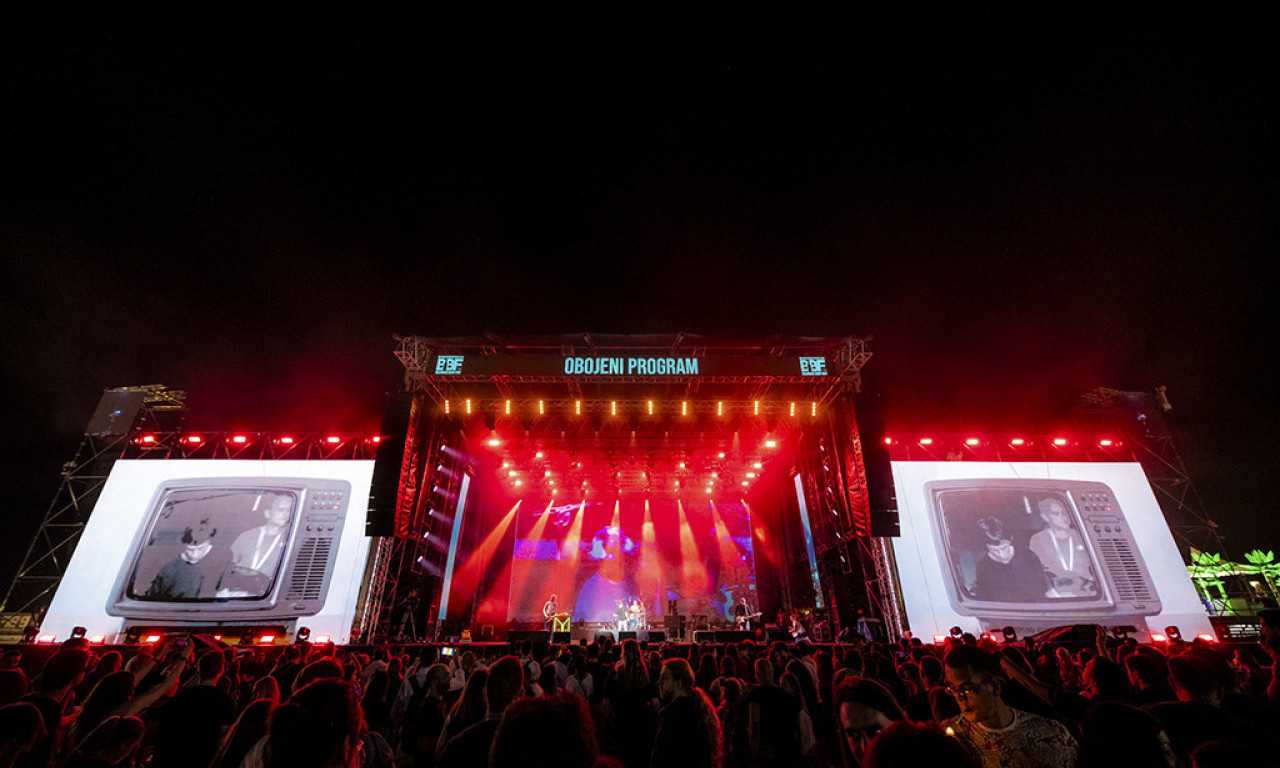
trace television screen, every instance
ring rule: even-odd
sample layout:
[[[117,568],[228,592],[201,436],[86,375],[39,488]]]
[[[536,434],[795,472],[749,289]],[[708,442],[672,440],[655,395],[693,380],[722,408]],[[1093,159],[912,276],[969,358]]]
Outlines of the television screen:
[[[1207,619],[1140,465],[1115,463],[894,462],[894,468],[903,532],[892,544],[909,626],[918,636],[944,634],[954,625],[975,632],[1014,626],[1020,634],[1072,623],[1145,626],[1150,623],[1208,630]]]
[[[363,535],[372,461],[117,461],[45,617],[43,631],[64,637],[72,626],[85,626],[89,633],[113,637],[134,624],[204,627],[257,624],[278,626],[304,623],[314,633],[340,641],[349,636],[370,543]]]

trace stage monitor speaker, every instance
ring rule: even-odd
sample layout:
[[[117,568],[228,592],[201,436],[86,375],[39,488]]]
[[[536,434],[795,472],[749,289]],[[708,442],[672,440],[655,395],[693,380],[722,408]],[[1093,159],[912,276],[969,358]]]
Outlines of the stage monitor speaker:
[[[712,630],[695,630],[693,633],[693,640],[695,643],[710,642],[717,642],[716,631]]]
[[[666,641],[666,632],[662,630],[649,630],[643,633],[644,637],[643,639],[648,642],[659,643]]]
[[[785,628],[774,626],[769,626],[766,630],[766,636],[770,642],[777,641],[788,641],[792,639],[789,631]]]
[[[401,468],[403,462],[413,397],[411,393],[393,393],[388,395],[380,433],[381,438],[376,452],[366,522],[365,535],[383,537],[395,535],[395,520]]]
[[[862,447],[870,510],[869,533],[875,537],[896,537],[900,535],[898,507],[889,451],[884,441],[885,429],[882,404],[879,394],[865,393],[854,397],[855,416]]]
[[[543,630],[508,630],[508,642],[512,644],[521,643],[528,641],[535,645],[542,644],[546,644],[550,638],[550,632]]]
[[[607,630],[596,630],[593,636],[593,643],[604,639],[615,641],[615,636],[613,631]]]
[[[716,642],[721,643],[734,643],[749,639],[753,639],[754,635],[751,631],[743,630],[717,630],[715,633]]]
[[[631,640],[637,640],[637,631],[622,631],[618,633],[618,640],[619,642],[630,639]]]

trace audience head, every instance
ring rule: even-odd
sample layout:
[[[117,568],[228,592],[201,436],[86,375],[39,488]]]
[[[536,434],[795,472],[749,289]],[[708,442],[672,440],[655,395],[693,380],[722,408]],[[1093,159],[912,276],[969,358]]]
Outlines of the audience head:
[[[965,748],[958,739],[945,734],[934,724],[918,724],[900,720],[889,725],[871,742],[860,764],[865,768],[917,768],[921,766],[946,766],[950,768],[979,768],[979,763],[975,755]]]
[[[834,695],[837,720],[845,747],[854,760],[861,763],[872,740],[883,730],[893,723],[905,719],[905,713],[888,688],[877,681],[866,678],[850,676],[841,681]]]
[[[595,763],[597,752],[593,723],[584,702],[575,695],[555,695],[544,697],[522,699],[507,707],[495,735],[490,755],[489,768],[588,768]]]
[[[525,685],[523,666],[517,657],[508,655],[497,660],[489,669],[489,673],[484,690],[488,713],[494,715],[502,712],[514,701],[518,698]]]
[[[268,737],[267,768],[299,768],[332,767],[353,765],[361,748],[362,714],[351,685],[339,680],[322,678],[296,691],[288,703],[277,708],[271,720]]]

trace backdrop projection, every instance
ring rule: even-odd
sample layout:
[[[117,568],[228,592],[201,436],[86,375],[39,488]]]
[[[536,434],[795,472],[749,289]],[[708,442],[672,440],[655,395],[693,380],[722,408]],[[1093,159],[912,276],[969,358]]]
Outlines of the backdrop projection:
[[[751,612],[757,611],[756,580],[749,507],[739,502],[684,504],[672,501],[584,502],[523,511],[518,518],[508,619],[518,622],[542,621],[542,606],[550,594],[557,594],[559,610],[576,620],[615,624],[620,621],[656,625],[671,608],[686,616],[702,615],[712,620],[729,618],[731,607],[746,596]]]
[[[131,626],[285,626],[291,633],[298,625],[340,643],[348,642],[370,545],[364,531],[373,461],[124,460],[115,464],[42,624],[42,631],[65,639],[77,625],[85,627],[88,635],[116,640]]]
[[[901,537],[892,541],[909,627],[918,638],[946,635],[953,625],[974,633],[1013,626],[1020,636],[1056,626],[1087,623],[1157,631],[1174,624],[1185,637],[1213,631],[1142,468],[1138,463],[1015,463],[945,462],[892,462],[901,518]]]

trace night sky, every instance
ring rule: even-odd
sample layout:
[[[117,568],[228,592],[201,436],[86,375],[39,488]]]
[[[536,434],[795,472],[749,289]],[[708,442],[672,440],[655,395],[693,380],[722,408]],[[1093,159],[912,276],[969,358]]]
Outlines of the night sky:
[[[0,20],[0,397],[4,407],[5,555],[26,545],[104,388],[157,383],[188,391],[193,427],[362,428],[378,424],[383,392],[400,381],[392,334],[644,333],[874,335],[866,381],[884,396],[890,428],[1029,429],[1064,418],[1083,392],[1101,386],[1137,391],[1168,385],[1171,425],[1209,514],[1223,523],[1229,553],[1280,546],[1272,479],[1278,475],[1275,225],[1278,50],[1272,23],[1219,11],[1018,16],[984,3],[964,11],[755,17],[735,5],[716,12],[630,7],[626,16],[487,15],[458,21],[393,15],[208,15]]]

